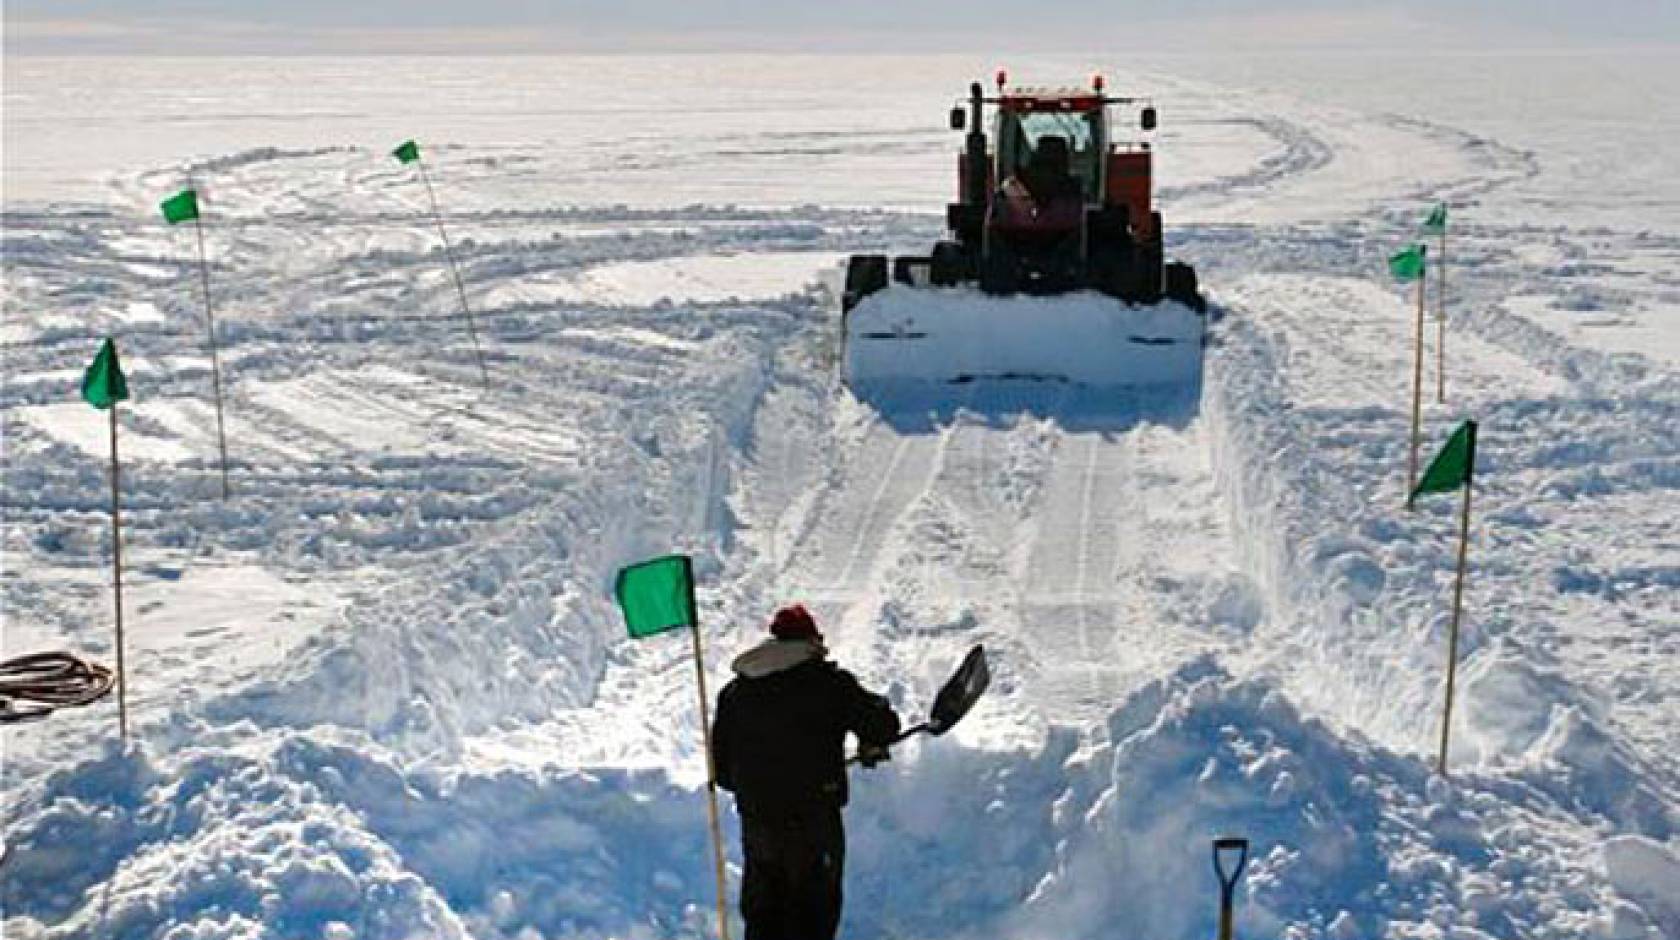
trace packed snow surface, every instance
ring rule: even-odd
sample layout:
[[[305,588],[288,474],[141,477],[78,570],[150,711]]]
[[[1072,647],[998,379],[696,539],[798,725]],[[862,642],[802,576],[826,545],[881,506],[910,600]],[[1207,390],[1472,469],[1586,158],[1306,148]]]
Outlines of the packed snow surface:
[[[1160,108],[1159,187],[1170,253],[1195,264],[1211,302],[1192,379],[1147,385],[1035,380],[846,383],[835,266],[849,252],[924,254],[940,232],[957,142],[942,114],[988,58],[673,57],[668,59],[7,60],[4,243],[4,655],[58,647],[113,661],[105,418],[76,400],[80,373],[106,334],[119,341],[135,398],[121,409],[131,744],[117,744],[112,702],[5,729],[1,928],[7,938],[639,938],[715,936],[698,707],[688,639],[626,640],[609,589],[620,565],[674,549],[695,555],[711,688],[780,602],[806,600],[840,661],[916,717],[970,645],[986,644],[996,678],[964,724],[854,778],[844,936],[990,940],[1207,937],[1215,924],[1212,837],[1246,835],[1254,856],[1238,894],[1238,936],[1300,939],[1680,938],[1680,281],[1680,212],[1673,60],[1614,57],[1166,60],[1106,71],[1111,87],[1150,93]],[[1437,401],[1437,322],[1426,322],[1425,456],[1466,416],[1482,421],[1449,777],[1434,773],[1459,501],[1440,496],[1403,510],[1415,307],[1383,265],[1437,199],[1451,209],[1444,401]],[[965,312],[990,322],[1003,352],[1088,370],[1119,365],[1057,313],[1019,319],[935,292],[899,297],[883,333],[957,329]],[[222,501],[194,236],[156,219],[156,201],[191,182],[203,192],[234,492]],[[485,352],[486,390],[419,180],[386,153],[410,135],[425,149]],[[1010,62],[1021,78],[1083,76],[1099,59]],[[737,824],[729,809],[730,895],[738,888]]]

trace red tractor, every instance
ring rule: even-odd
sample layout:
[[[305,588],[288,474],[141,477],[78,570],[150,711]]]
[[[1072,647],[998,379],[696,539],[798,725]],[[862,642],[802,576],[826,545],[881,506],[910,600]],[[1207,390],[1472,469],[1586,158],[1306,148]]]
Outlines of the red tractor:
[[[1152,206],[1152,152],[1147,141],[1116,142],[1111,135],[1111,109],[1138,105],[1138,124],[1145,133],[1156,128],[1156,109],[1139,99],[1106,96],[1100,76],[1087,88],[1007,88],[1004,73],[998,72],[996,97],[986,97],[979,82],[971,84],[968,101],[950,112],[951,128],[968,132],[958,168],[958,200],[947,207],[949,239],[938,242],[928,257],[853,256],[848,264],[842,308],[848,310],[892,280],[907,285],[945,287],[975,283],[988,295],[1052,295],[1082,290],[1098,291],[1130,304],[1155,304],[1165,297],[1202,312],[1206,305],[1198,290],[1194,269],[1183,263],[1164,263],[1161,215]],[[994,106],[991,141],[981,128],[986,105]]]

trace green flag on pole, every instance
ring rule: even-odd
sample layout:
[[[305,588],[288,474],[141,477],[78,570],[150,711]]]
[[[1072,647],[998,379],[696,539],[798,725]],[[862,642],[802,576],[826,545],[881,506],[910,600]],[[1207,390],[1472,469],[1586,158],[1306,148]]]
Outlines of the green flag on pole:
[[[392,155],[401,163],[406,164],[414,162],[420,159],[420,153],[417,143],[412,139],[404,142],[392,151]]]
[[[1413,244],[1389,258],[1389,269],[1395,278],[1403,282],[1415,281],[1423,276],[1425,264],[1425,248],[1420,244]]]
[[[1442,449],[1429,465],[1408,499],[1408,507],[1420,495],[1451,492],[1469,483],[1473,475],[1476,428],[1476,422],[1467,420],[1456,429]]]
[[[707,805],[717,885],[718,927],[721,940],[730,939],[726,894],[725,858],[717,799],[717,771],[712,762],[713,749],[702,645],[695,602],[691,558],[683,555],[667,555],[622,568],[616,577],[615,594],[624,615],[629,634],[633,638],[645,638],[683,627],[691,627],[703,752],[707,755]]]
[[[107,338],[96,357],[85,372],[82,384],[82,396],[92,406],[101,410],[110,408],[115,402],[128,400],[129,395],[125,377],[121,369],[117,351],[113,339]]]
[[[623,612],[629,635],[633,638],[644,638],[674,629],[696,625],[698,621],[695,604],[691,562],[688,556],[670,555],[625,567],[617,575],[615,594]]]
[[[186,189],[161,203],[162,214],[168,223],[173,224],[185,221],[195,220],[199,218],[199,208],[195,189]]]
[[[1447,206],[1443,201],[1435,206],[1423,223],[1423,227],[1426,231],[1438,233],[1445,230],[1447,223]]]

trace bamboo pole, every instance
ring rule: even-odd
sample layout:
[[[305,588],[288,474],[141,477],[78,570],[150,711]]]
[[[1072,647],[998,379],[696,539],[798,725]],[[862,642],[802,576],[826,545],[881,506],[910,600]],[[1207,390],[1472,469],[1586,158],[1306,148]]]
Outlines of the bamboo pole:
[[[202,219],[195,213],[194,220],[200,258],[201,282],[207,321],[208,338],[212,362],[213,385],[216,407],[216,417],[222,481],[222,495],[225,501],[231,494],[229,478],[228,459],[225,434],[223,399],[219,363],[219,352],[211,297],[209,276]]]
[[[1447,287],[1447,235],[1445,223],[1440,230],[1440,246],[1439,277],[1437,289],[1438,353],[1438,370],[1437,403],[1445,403],[1446,345],[1447,328],[1445,311]]]
[[[1476,450],[1477,424],[1469,420],[1467,427],[1466,477],[1464,482],[1461,513],[1461,522],[1452,616],[1449,637],[1447,676],[1438,763],[1438,772],[1443,776],[1447,776],[1447,759],[1454,694],[1463,594],[1467,563],[1467,550]]]
[[[109,423],[111,454],[111,479],[113,558],[113,577],[115,606],[117,681],[120,735],[126,743],[128,736],[128,720],[126,702],[127,685],[125,663],[125,645],[122,594],[122,575],[120,501],[120,466],[118,443],[117,403],[113,401],[109,409]]]
[[[443,223],[439,206],[422,157],[417,157],[416,162],[427,193],[436,226],[443,243],[453,279],[475,351],[475,355],[481,374],[481,383],[485,389],[489,389],[488,374],[474,320],[450,241]]]
[[[1416,319],[1414,353],[1414,375],[1411,420],[1411,433],[1405,494],[1409,495],[1416,488],[1419,460],[1421,395],[1424,353],[1423,349],[1427,268],[1419,273],[1416,292]],[[1424,246],[1419,244],[1419,252],[1424,252]]]
[[[691,632],[697,676],[703,743],[706,757],[709,824],[714,857],[717,886],[717,907],[720,937],[724,940],[729,940],[730,936],[727,908],[727,893],[724,851],[719,812],[716,781],[717,777],[712,748],[708,699],[705,680],[703,653],[698,618],[694,617]]]

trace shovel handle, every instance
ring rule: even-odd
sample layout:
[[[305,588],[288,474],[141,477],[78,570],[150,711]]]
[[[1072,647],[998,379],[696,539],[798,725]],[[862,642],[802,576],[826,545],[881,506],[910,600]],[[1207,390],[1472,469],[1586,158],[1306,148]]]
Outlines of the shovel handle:
[[[1243,872],[1248,857],[1249,843],[1245,837],[1221,837],[1213,841],[1213,864],[1221,889],[1219,929],[1218,940],[1233,940],[1233,904],[1235,887]],[[1224,853],[1235,850],[1238,855],[1231,870],[1227,873]]]
[[[905,730],[884,745],[889,748],[905,740],[914,734],[927,732],[931,730],[931,726],[926,722],[912,726]],[[847,766],[858,763],[860,754],[853,754],[846,761]]]

